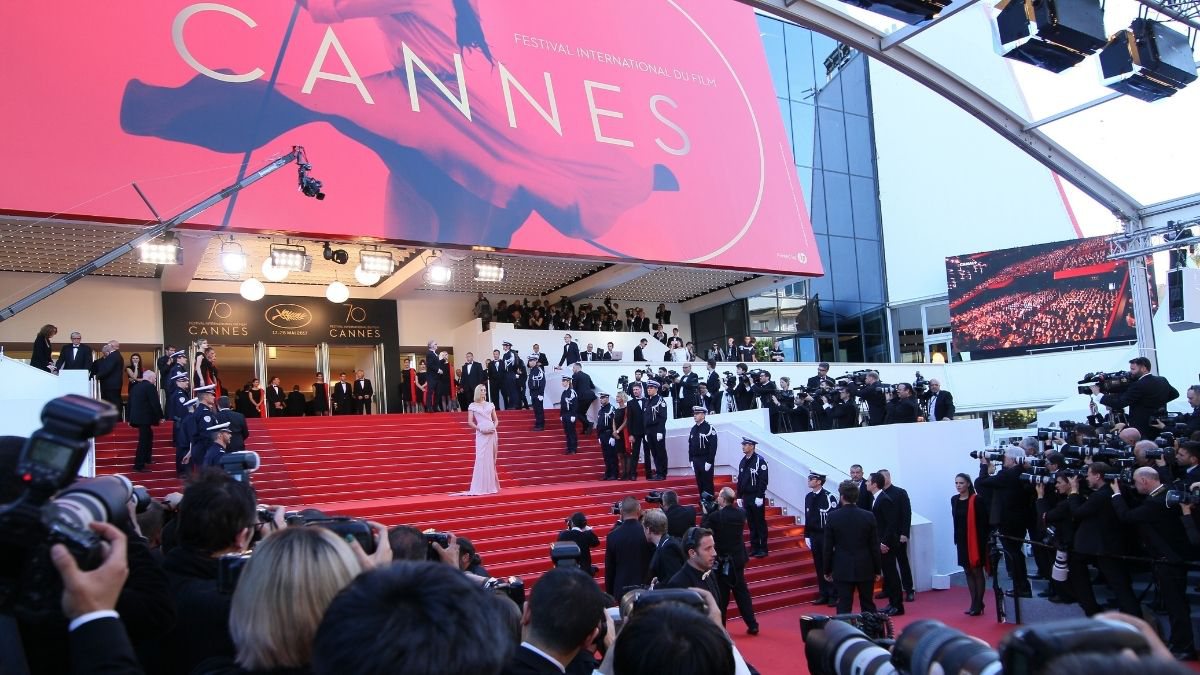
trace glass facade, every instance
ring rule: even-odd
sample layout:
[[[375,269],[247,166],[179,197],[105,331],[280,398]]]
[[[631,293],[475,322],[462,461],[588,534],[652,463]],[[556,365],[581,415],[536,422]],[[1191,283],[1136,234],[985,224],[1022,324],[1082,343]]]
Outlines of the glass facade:
[[[883,362],[889,360],[888,337],[884,315],[886,298],[868,74],[866,57],[826,36],[765,16],[757,18],[784,125],[788,136],[825,271],[821,278],[800,281],[766,295],[732,303],[745,305],[743,326],[731,325],[729,310],[714,308],[694,314],[693,334],[698,345],[748,334],[781,338],[790,359]]]

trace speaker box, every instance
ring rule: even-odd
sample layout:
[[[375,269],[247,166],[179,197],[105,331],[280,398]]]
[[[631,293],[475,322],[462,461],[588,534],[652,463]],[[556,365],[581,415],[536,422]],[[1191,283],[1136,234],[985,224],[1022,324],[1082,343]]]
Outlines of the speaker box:
[[[1106,44],[1107,38],[1103,23],[1103,10],[1099,0],[1005,0],[997,6],[1000,10],[996,20],[997,51],[1003,56],[1055,72],[1060,72],[1077,64]]]

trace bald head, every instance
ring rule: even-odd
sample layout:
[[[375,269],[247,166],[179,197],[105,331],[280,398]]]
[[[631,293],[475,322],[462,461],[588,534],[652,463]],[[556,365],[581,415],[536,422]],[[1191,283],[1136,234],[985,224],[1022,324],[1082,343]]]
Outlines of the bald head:
[[[1140,494],[1150,494],[1161,485],[1161,479],[1157,469],[1150,467],[1141,467],[1136,469],[1133,475],[1135,487]]]
[[[1141,435],[1138,429],[1131,427],[1127,427],[1119,433],[1119,438],[1128,445],[1134,445],[1141,440]]]

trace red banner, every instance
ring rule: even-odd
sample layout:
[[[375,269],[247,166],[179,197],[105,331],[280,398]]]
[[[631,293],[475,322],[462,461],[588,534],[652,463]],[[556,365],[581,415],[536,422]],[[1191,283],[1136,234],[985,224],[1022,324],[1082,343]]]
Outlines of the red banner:
[[[176,212],[299,144],[304,146],[329,198],[320,202],[299,196],[292,178],[274,175],[196,219],[195,226],[340,238],[371,237],[402,243],[486,246],[524,252],[648,261],[814,275],[822,271],[752,10],[736,2],[704,0],[614,0],[582,3],[539,0],[337,0],[188,2],[181,0],[128,0],[106,3],[68,1],[4,4],[0,14],[6,32],[0,48],[5,70],[0,207],[9,213],[62,214],[120,221],[144,221],[150,215],[129,184],[136,180],[162,215]]]

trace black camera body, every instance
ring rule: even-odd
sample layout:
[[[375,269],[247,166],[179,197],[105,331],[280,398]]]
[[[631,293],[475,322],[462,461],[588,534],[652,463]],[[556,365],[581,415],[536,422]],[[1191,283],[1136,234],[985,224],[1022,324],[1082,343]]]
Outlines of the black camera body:
[[[1171,490],[1166,493],[1165,498],[1166,507],[1171,508],[1183,504],[1194,506],[1200,504],[1200,487],[1189,491],[1179,490]]]
[[[91,522],[122,523],[128,519],[127,505],[133,496],[133,486],[125,476],[114,475],[76,481],[77,474],[89,450],[91,437],[109,433],[120,414],[110,404],[71,394],[48,402],[41,412],[43,427],[32,434],[23,447],[14,474],[0,478],[20,487],[18,499],[0,506],[0,611],[28,621],[43,621],[61,613],[62,582],[50,559],[50,547],[62,543],[84,571],[94,569],[102,562],[104,540],[89,528]]]
[[[223,555],[218,559],[217,592],[228,595],[235,591],[242,572],[252,556],[252,551],[240,553]]]
[[[371,555],[377,550],[374,533],[370,525],[365,520],[342,516],[333,516],[326,518],[307,519],[304,525],[322,527],[331,531],[340,538],[348,540],[352,537],[361,547],[367,555]]]
[[[645,501],[649,503],[653,503],[663,505],[663,494],[661,490],[650,490],[647,494]]]
[[[1079,394],[1092,395],[1091,385],[1096,385],[1102,394],[1120,394],[1127,390],[1134,380],[1128,371],[1115,371],[1113,372],[1090,372],[1086,374],[1077,382],[1079,386],[1077,390]]]
[[[448,549],[450,545],[449,534],[430,530],[423,533],[427,546],[427,560],[438,562],[442,559],[434,548],[434,546],[438,546],[443,549]]]
[[[495,578],[491,578],[486,581],[483,586],[484,590],[490,591],[499,595],[504,595],[514,602],[520,608],[524,607],[526,596],[526,592],[524,583],[521,577],[511,576],[503,579]]]
[[[701,492],[699,497],[703,515],[708,515],[718,510],[719,508],[719,504],[711,493],[705,492]]]

